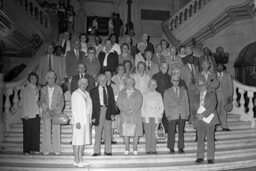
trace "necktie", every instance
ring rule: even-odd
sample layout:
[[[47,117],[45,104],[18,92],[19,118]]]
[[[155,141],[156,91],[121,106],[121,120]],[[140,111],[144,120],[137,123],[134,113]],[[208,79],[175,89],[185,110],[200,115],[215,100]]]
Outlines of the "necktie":
[[[151,69],[150,63],[151,64],[149,60],[148,63],[148,70],[152,70]]]
[[[177,87],[175,87],[175,92],[178,98],[179,98],[179,88]]]
[[[195,74],[194,67],[192,63],[191,66],[191,70],[192,76],[194,79]]]
[[[67,41],[65,41],[63,47],[63,53],[66,53]]]
[[[80,74],[80,79],[83,78],[84,78],[84,74]]]
[[[48,57],[49,71],[52,71],[52,55],[49,55]]]
[[[107,106],[108,105],[107,96],[106,90],[104,86],[103,88],[103,101],[105,106]]]

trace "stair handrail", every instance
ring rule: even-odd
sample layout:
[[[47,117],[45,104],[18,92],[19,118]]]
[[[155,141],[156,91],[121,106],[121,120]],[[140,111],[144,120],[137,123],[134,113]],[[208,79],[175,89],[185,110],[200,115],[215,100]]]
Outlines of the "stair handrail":
[[[233,108],[231,112],[229,113],[241,115],[240,116],[240,120],[245,121],[250,121],[251,123],[251,127],[254,128],[256,127],[256,120],[254,117],[254,112],[253,110],[256,105],[256,99],[254,99],[254,95],[256,92],[256,87],[245,85],[234,79],[233,80],[233,85],[234,89],[233,98]]]
[[[27,11],[29,12],[31,16],[32,16],[37,20],[41,23],[40,24],[46,28],[48,28],[50,25],[50,19],[48,14],[44,10],[38,3],[36,0],[17,0],[17,1],[20,5],[22,7]]]
[[[183,22],[189,20],[187,19],[193,16],[193,15],[199,11],[211,1],[212,0],[192,0],[188,3],[178,11],[169,19],[168,18],[169,24],[169,30],[172,31],[173,31],[179,27]]]

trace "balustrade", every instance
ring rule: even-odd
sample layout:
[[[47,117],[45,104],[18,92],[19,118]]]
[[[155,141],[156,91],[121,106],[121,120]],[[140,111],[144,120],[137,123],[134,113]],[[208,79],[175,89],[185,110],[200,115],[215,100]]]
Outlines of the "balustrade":
[[[50,27],[49,26],[49,19],[48,15],[40,6],[35,0],[18,0],[18,4],[22,7],[27,11],[28,11],[30,15],[34,17],[38,22],[46,28]]]
[[[196,13],[202,9],[205,5],[211,1],[212,0],[193,0],[190,2],[177,12],[176,15],[172,16],[170,20],[169,21],[169,28],[172,32],[173,31],[180,25],[181,25]]]
[[[255,128],[255,116],[254,118],[255,113],[254,109],[256,106],[255,96],[256,92],[256,87],[247,86],[240,83],[235,80],[233,82],[234,89],[233,102],[233,111],[232,109],[231,113],[242,115],[240,119],[246,121],[250,121],[251,123],[251,127]]]

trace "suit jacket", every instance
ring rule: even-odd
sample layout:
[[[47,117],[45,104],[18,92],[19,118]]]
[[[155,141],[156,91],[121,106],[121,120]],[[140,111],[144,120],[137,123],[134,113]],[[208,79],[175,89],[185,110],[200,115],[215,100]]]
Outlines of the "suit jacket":
[[[218,79],[220,83],[219,87],[216,89],[217,97],[218,97],[222,96],[224,99],[225,100],[229,97],[233,97],[233,83],[231,75],[228,72],[224,71],[223,70],[223,75],[221,79],[218,75]]]
[[[152,61],[151,62],[150,70],[146,65],[146,70],[145,71],[150,77],[151,79],[153,75],[159,72],[159,65],[156,63]]]
[[[174,87],[172,87],[165,91],[164,96],[164,103],[165,113],[168,120],[178,120],[180,115],[181,119],[187,119],[190,113],[189,112],[189,106],[188,95],[186,90],[180,87],[179,88],[179,98],[174,90]]]
[[[69,51],[68,50],[66,57],[66,68],[67,76],[70,77],[71,77],[77,74],[77,69],[79,61],[80,62],[84,63],[85,59],[85,53],[83,51],[79,51],[79,55],[78,60],[75,54],[74,49],[73,49]]]
[[[46,74],[49,70],[49,62],[48,55],[46,55],[41,57],[40,56],[38,69],[39,81],[40,83],[45,84],[46,82],[45,78]],[[57,78],[56,82],[59,83],[62,78],[61,77],[65,71],[63,70],[62,63],[62,57],[56,56],[57,55],[52,55],[52,67],[53,71],[57,74]]]
[[[215,89],[219,86],[219,82],[215,73],[209,72],[207,80],[204,74],[203,73],[202,71],[201,74],[200,72],[197,76],[199,77],[197,79],[201,80],[206,81],[209,88],[213,88]]]
[[[210,91],[208,90],[205,96],[204,103],[204,107],[207,109],[201,114],[205,117],[209,117],[208,116],[213,113],[214,115],[214,117],[209,124],[212,125],[216,125],[220,123],[216,110],[217,103],[217,99],[215,91]],[[194,104],[196,109],[198,109],[200,105],[200,93],[198,93],[195,98]],[[195,126],[197,126],[199,120],[197,119],[195,123]]]
[[[195,91],[196,87],[195,86],[197,75],[199,74],[199,70],[197,66],[195,65],[194,64],[195,74],[193,79],[192,71],[188,65],[189,64],[186,64],[182,66],[181,71],[181,79],[183,79],[186,83],[188,90],[189,91]]]
[[[157,87],[156,89],[160,94],[161,92],[162,98],[164,95],[165,90],[166,90],[172,86],[171,80],[171,76],[170,75],[166,73],[167,74],[163,74],[161,70],[160,72],[159,72],[154,75],[153,76],[152,78],[157,81]]]
[[[63,92],[61,88],[61,87],[56,84],[55,83],[54,88],[53,94],[52,96],[51,111],[54,111],[54,114],[61,114],[62,111],[64,106],[64,97]],[[41,95],[40,100],[42,108],[42,117],[45,118],[49,118],[49,113],[45,110],[49,109],[49,101],[48,84],[41,89]]]
[[[100,102],[99,91],[98,86],[94,88],[90,91],[90,94],[92,102],[92,119],[93,119],[97,120],[92,124],[96,126],[100,125],[99,124],[100,114],[100,109],[101,107]],[[116,111],[115,104],[115,100],[113,90],[111,86],[106,86],[107,88],[108,104],[106,112],[106,116],[105,119],[107,120],[111,120],[111,115],[115,115],[115,109]]]
[[[71,83],[70,88],[72,94],[77,88],[78,90],[78,80],[80,79],[80,75],[78,74],[74,76],[73,76],[71,80]],[[87,90],[88,92],[95,87],[95,82],[94,78],[90,75],[84,73],[84,79],[85,77],[88,81],[88,85]]]
[[[119,64],[118,59],[118,55],[116,51],[112,50],[109,53],[107,59],[107,66],[103,66],[104,58],[105,60],[106,53],[103,49],[99,54],[98,57],[100,64],[100,73],[107,71],[105,70],[110,70],[112,73],[116,71],[116,69]]]

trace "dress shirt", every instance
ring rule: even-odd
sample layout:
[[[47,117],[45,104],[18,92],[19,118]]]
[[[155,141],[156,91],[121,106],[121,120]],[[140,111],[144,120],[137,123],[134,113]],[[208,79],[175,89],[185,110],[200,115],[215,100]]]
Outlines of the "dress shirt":
[[[175,87],[174,85],[174,90],[177,95],[178,99],[179,98],[180,90],[179,92],[179,87]]]
[[[53,87],[49,87],[48,85],[48,90],[49,104],[49,108],[51,111],[52,98],[54,89],[54,85]]]
[[[210,73],[208,70],[205,74],[204,70],[202,73],[204,76],[207,82],[208,77]]]
[[[146,61],[146,66],[149,71],[151,68],[151,61]]]
[[[201,92],[200,95],[200,106],[204,106],[205,94],[206,96],[207,91],[203,91],[205,92]]]
[[[77,57],[77,60],[79,60],[79,50],[74,49],[75,56]]]
[[[192,64],[188,63],[189,69],[190,67],[191,73],[192,71],[195,76],[195,71],[194,64]],[[208,78],[208,75],[207,76]]]
[[[108,52],[104,51],[105,53],[105,57],[103,62],[103,66],[106,67],[107,65],[107,61],[109,53],[114,52],[114,50],[112,49]]]
[[[219,79],[219,81],[221,81],[224,74],[222,73],[224,72],[217,72],[217,75]]]
[[[84,75],[85,77],[85,73],[80,74],[82,73],[79,74],[80,80],[81,78],[85,78]]]
[[[129,89],[131,90],[127,89],[126,90],[127,95],[128,99],[134,92],[134,89]]]
[[[103,87],[102,86],[98,86],[99,92],[100,105],[102,106],[106,106],[104,104],[104,100]],[[106,93],[108,97],[108,95],[107,88],[105,86]]]

